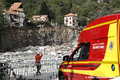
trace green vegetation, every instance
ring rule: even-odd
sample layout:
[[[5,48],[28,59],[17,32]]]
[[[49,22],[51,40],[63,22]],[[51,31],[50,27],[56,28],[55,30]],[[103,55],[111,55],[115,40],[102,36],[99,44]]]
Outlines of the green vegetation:
[[[78,18],[79,22],[79,26],[85,26],[90,22],[97,18],[107,15],[112,14],[114,14],[115,9],[116,10],[120,10],[120,0],[104,0],[104,2],[102,3],[97,3],[97,0],[0,0],[0,6],[3,6],[1,7],[0,8],[0,25],[3,24],[3,20],[2,13],[3,7],[6,7],[7,10],[11,5],[12,3],[17,2],[22,2],[24,7],[24,11],[26,15],[26,19],[28,20],[32,18],[33,15],[48,15],[50,21],[55,22],[56,22],[60,25],[63,25],[63,21],[64,15],[65,15],[71,12],[71,13],[75,13],[78,14],[79,20]]]
[[[6,3],[8,3],[4,0],[0,0],[0,27],[3,27],[4,21],[3,13],[3,9],[6,7]]]

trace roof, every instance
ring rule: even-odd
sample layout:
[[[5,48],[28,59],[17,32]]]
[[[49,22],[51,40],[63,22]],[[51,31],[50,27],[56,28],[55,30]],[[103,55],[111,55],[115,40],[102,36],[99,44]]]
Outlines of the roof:
[[[41,16],[37,15],[35,16],[31,16],[34,18],[39,18]]]
[[[69,14],[64,15],[66,16],[77,16],[77,14],[69,13]]]
[[[9,10],[3,10],[4,12],[10,14],[17,15],[19,14],[15,11],[23,11],[23,8],[19,7],[23,4],[21,2],[17,2],[13,4],[12,4]]]
[[[22,8],[18,8],[23,4],[21,2],[17,2],[13,4],[12,5],[10,9],[11,10],[23,11],[23,9]]]
[[[37,18],[44,17],[48,17],[48,15],[36,15],[31,18]]]
[[[5,13],[16,15],[18,15],[18,13],[14,11],[10,10],[5,10],[4,9]]]

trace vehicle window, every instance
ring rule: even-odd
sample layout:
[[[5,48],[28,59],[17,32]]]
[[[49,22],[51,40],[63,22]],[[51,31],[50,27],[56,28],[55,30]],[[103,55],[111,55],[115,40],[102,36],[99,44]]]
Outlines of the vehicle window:
[[[90,45],[87,45],[83,46],[81,54],[79,60],[87,60],[89,57],[89,53]]]
[[[76,49],[71,57],[70,61],[77,61],[79,58],[79,56],[81,52],[81,47],[77,48],[79,49]]]
[[[85,45],[83,46],[82,46],[76,49],[72,55],[70,59],[70,61],[74,61],[87,60],[89,57],[89,53],[90,45]]]

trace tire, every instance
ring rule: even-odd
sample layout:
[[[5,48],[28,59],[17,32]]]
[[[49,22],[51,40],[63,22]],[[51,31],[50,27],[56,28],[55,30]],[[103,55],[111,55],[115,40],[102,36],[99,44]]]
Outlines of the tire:
[[[91,80],[100,80],[96,77],[95,77]]]
[[[65,79],[64,75],[61,75],[59,79],[60,80],[65,80]]]

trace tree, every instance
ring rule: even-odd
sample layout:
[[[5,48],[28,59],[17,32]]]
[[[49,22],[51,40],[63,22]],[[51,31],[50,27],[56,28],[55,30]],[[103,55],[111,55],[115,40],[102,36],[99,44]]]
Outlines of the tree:
[[[7,6],[4,4],[8,3],[4,0],[0,0],[0,27],[3,27],[4,23],[4,22],[3,9]]]
[[[81,13],[82,16],[88,17],[89,11],[91,11],[87,8],[84,8]]]
[[[101,16],[104,16],[109,14],[109,12],[106,6],[104,5],[101,9]]]
[[[36,8],[35,6],[34,13],[34,15],[39,15],[40,10],[41,6],[39,4]]]
[[[1,9],[0,11],[0,27],[3,27],[4,21],[3,13]]]
[[[58,16],[56,19],[56,21],[59,25],[63,25],[64,24],[64,20],[62,16]]]
[[[108,11],[107,7],[104,5],[101,9],[101,10],[106,11]]]
[[[72,14],[73,13],[80,14],[81,12],[80,6],[78,5],[73,5],[71,9]]]
[[[113,8],[120,8],[120,0],[111,0],[111,4]]]
[[[70,10],[72,6],[72,3],[68,1],[64,1],[64,5],[62,6],[61,13],[62,15],[66,15],[66,14],[70,13]]]
[[[94,16],[93,16],[89,19],[88,23],[92,22],[94,20]]]
[[[64,5],[63,1],[61,0],[55,0],[55,4],[59,6],[60,7]]]
[[[9,8],[11,5],[12,4],[15,2],[20,2],[20,0],[4,0],[7,1],[6,7]]]
[[[49,13],[49,9],[46,3],[47,2],[42,2],[41,7],[40,14],[43,15],[48,15]]]
[[[79,17],[78,24],[80,26],[84,26],[82,27],[86,26],[87,22],[85,17],[81,17],[80,19]]]
[[[101,12],[99,11],[94,15],[95,19],[96,19],[100,17],[101,17]]]
[[[29,18],[33,16],[33,12],[35,12],[30,10],[34,10],[32,8],[32,3],[29,3],[29,2],[25,4],[24,7],[24,11],[26,15],[25,17],[29,19]]]
[[[90,19],[92,15],[93,16],[96,18],[106,15],[109,13],[109,14],[113,14],[114,12],[114,10],[119,10],[120,8],[120,0],[104,0],[104,2],[102,3],[97,3],[97,0],[20,0],[23,4],[25,13],[28,19],[29,19],[34,15],[48,15],[49,19],[49,20],[58,18],[59,16],[63,16],[71,12],[74,13],[76,13],[82,17],[85,17]],[[16,0],[11,0],[13,1],[11,2],[9,2],[6,4],[10,3],[14,3],[12,2],[14,1],[18,1]],[[102,14],[100,11],[103,7],[104,11],[102,11]],[[10,0],[6,0],[9,1],[12,1]],[[7,1],[5,0],[3,0],[3,1]],[[105,10],[109,9],[108,10],[108,11]]]
[[[49,10],[49,9],[46,3],[47,2],[42,2],[40,11],[40,15],[48,15],[49,20],[53,19],[55,16],[54,15],[56,14]]]
[[[57,7],[56,11],[55,12],[55,17],[63,15],[61,13],[62,10],[61,7]]]

